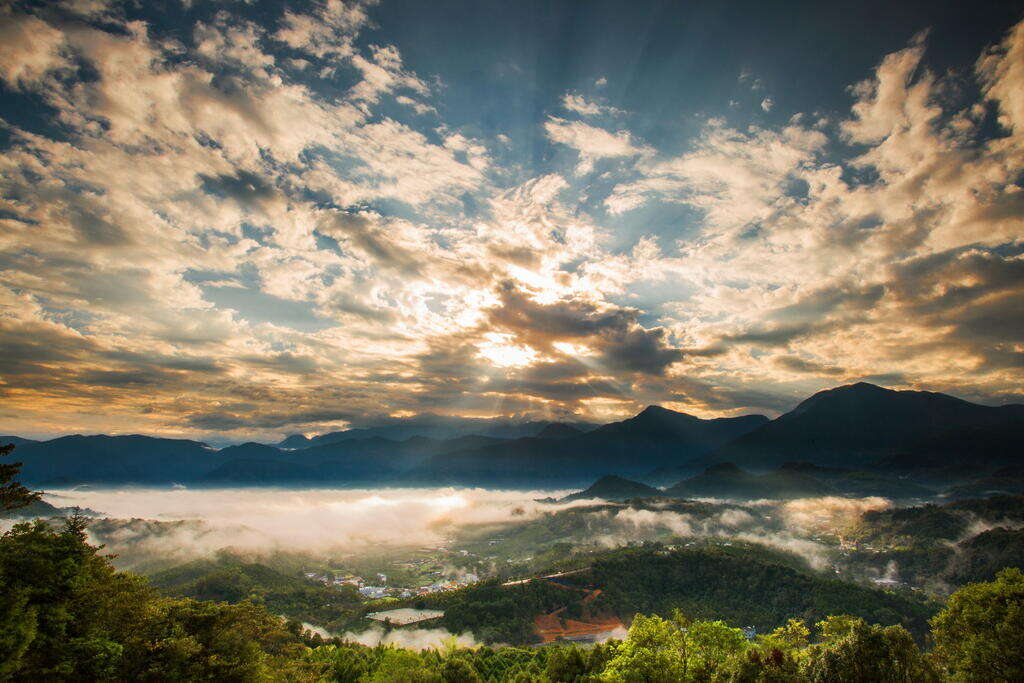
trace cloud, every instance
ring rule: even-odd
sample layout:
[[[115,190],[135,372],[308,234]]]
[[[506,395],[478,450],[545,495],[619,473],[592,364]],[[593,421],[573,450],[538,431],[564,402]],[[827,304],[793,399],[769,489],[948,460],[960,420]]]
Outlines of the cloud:
[[[569,121],[556,117],[550,117],[544,125],[548,139],[576,150],[579,154],[580,160],[576,170],[577,174],[589,173],[593,168],[594,162],[599,159],[643,155],[647,153],[647,148],[636,144],[629,133],[624,131],[612,133],[604,129],[577,121]]]
[[[87,490],[54,490],[47,493],[63,505],[94,509],[111,518],[163,522],[186,520],[186,524],[129,524],[110,532],[98,524],[96,541],[105,543],[110,551],[122,555],[122,564],[144,556],[170,556],[181,559],[210,556],[224,548],[265,554],[279,551],[299,551],[325,556],[338,552],[358,552],[388,546],[442,544],[456,528],[529,520],[562,508],[536,502],[537,498],[565,492],[486,491],[475,489],[429,489],[277,490],[269,503],[267,489],[175,489]]]
[[[563,115],[538,114],[519,129],[461,124],[446,74],[418,74],[384,27],[373,27],[374,3],[327,0],[274,9],[255,17],[243,5],[225,4],[175,28],[132,5],[79,1],[54,10],[26,4],[5,11],[0,27],[0,79],[19,115],[5,115],[0,170],[0,336],[5,430],[44,433],[102,431],[277,439],[284,430],[309,431],[400,414],[624,417],[651,402],[707,416],[750,408],[783,411],[802,396],[845,378],[881,376],[901,386],[945,390],[992,402],[1018,400],[1022,377],[1020,324],[1024,147],[1020,24],[979,56],[972,69],[935,75],[927,67],[927,35],[886,56],[850,90],[848,110],[798,114],[783,123],[709,116],[690,125],[617,126],[653,115],[646,102],[622,113],[589,91],[547,93]],[[761,87],[749,72],[741,82]]]
[[[341,0],[327,0],[319,5],[313,13],[309,14],[285,11],[281,20],[281,26],[275,34],[275,38],[293,48],[305,51],[312,56],[320,58],[347,56],[352,53],[351,39],[368,21],[365,2],[345,2]]]
[[[562,96],[561,104],[564,109],[574,112],[583,116],[596,116],[612,114],[621,114],[621,110],[615,108],[608,105],[601,104],[578,93],[567,93]],[[599,81],[598,88],[601,85]]]
[[[63,53],[65,40],[61,31],[34,17],[28,16],[8,15],[0,26],[0,78],[11,88],[15,90],[31,87],[36,84],[47,74],[69,65]]]
[[[666,367],[682,358],[682,352],[668,344],[668,331],[662,328],[644,328],[638,322],[639,310],[615,307],[602,307],[584,300],[565,300],[542,304],[511,283],[505,283],[499,293],[500,305],[488,311],[488,326],[510,331],[516,339],[529,345],[550,352],[557,342],[581,342],[593,350],[598,362],[608,369],[620,372],[663,373]]]

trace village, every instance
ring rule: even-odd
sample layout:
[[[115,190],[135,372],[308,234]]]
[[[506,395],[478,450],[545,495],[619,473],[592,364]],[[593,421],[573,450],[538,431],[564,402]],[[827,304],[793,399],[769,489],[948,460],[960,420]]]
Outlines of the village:
[[[412,557],[381,559],[376,564],[391,566],[388,571],[362,572],[365,566],[358,569],[336,568],[316,568],[303,571],[305,578],[326,585],[340,588],[351,585],[365,600],[375,600],[385,598],[407,598],[460,589],[481,580],[480,560],[491,560],[495,558],[481,558],[467,550],[452,551],[445,546],[420,548]]]

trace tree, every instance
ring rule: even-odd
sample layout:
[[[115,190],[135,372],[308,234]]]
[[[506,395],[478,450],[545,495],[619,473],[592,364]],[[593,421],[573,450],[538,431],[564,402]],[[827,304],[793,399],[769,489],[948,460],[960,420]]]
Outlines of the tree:
[[[790,651],[798,650],[807,646],[810,632],[803,620],[795,619],[790,618],[785,625],[777,628],[769,635],[764,639],[770,642],[773,646]]]
[[[457,656],[449,656],[445,660],[441,667],[440,672],[441,677],[444,683],[479,683],[481,679],[479,675],[470,663],[464,658]]]
[[[294,629],[255,603],[233,605],[157,597],[144,578],[116,570],[85,540],[86,518],[77,515],[65,520],[61,529],[39,520],[17,524],[0,538],[0,679],[62,681],[97,680],[207,680],[230,681],[275,680],[314,680],[321,669],[301,655],[307,650]]]
[[[547,678],[553,681],[572,683],[589,672],[589,668],[580,650],[575,647],[559,647],[552,650],[549,654],[545,671]]]
[[[11,594],[24,598],[24,628],[30,628],[33,636],[20,657],[16,671],[20,677],[30,676],[50,680],[60,680],[71,677],[100,679],[113,677],[122,656],[124,636],[135,631],[146,613],[145,604],[153,597],[144,579],[114,571],[106,559],[97,555],[96,549],[85,543],[85,519],[75,516],[66,520],[62,529],[55,529],[42,521],[17,524],[0,539],[0,581]]]
[[[802,673],[793,652],[785,651],[764,644],[760,644],[732,657],[716,670],[715,681],[727,681],[731,683],[805,683],[808,679]]]
[[[647,617],[637,614],[626,637],[604,671],[604,678],[629,683],[674,683],[685,679],[685,664],[682,654],[683,639],[680,631],[674,624],[657,616]]]
[[[22,465],[21,461],[12,463],[0,463],[0,508],[7,510],[22,508],[40,499],[42,492],[32,492],[15,479],[20,472]],[[13,443],[0,447],[0,458],[6,458],[14,449]]]
[[[308,653],[307,659],[314,667],[324,672],[326,679],[340,683],[356,683],[364,676],[368,674],[372,666],[370,649],[359,645],[336,645],[332,644],[318,647]]]
[[[369,683],[441,683],[442,679],[440,675],[426,666],[420,654],[408,650],[386,647],[374,672],[363,679]]]
[[[728,627],[723,621],[694,621],[687,628],[684,639],[686,672],[691,680],[709,680],[721,664],[730,658],[743,652],[747,647],[747,640],[741,629]]]
[[[889,626],[869,625],[858,618],[847,630],[837,629],[834,636],[825,642],[811,647],[802,672],[812,681],[822,683],[836,681],[870,681],[882,683],[904,683],[908,681],[938,681],[935,670],[919,651],[911,635],[901,626]]]
[[[833,641],[848,635],[857,624],[864,620],[848,615],[835,615],[827,617],[816,624],[820,636],[823,642],[828,642]]]
[[[35,637],[37,626],[36,610],[28,604],[28,593],[23,589],[9,590],[6,582],[0,581],[0,680],[6,680],[21,667],[22,659]]]
[[[1001,570],[993,582],[971,584],[960,589],[951,596],[945,608],[932,619],[932,633],[935,644],[934,655],[937,662],[954,681],[1024,681],[1024,573],[1014,567]]]

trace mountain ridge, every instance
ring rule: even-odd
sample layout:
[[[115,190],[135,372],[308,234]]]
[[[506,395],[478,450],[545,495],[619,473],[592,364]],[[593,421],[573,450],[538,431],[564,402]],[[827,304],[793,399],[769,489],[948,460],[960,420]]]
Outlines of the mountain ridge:
[[[830,486],[867,495],[927,495],[930,489],[901,481],[909,475],[933,488],[961,484],[1021,465],[1019,434],[1024,432],[1024,405],[985,406],[937,392],[897,391],[862,382],[819,391],[773,421],[761,415],[705,419],[651,404],[631,417],[592,428],[581,428],[578,423],[542,422],[518,423],[530,435],[508,438],[471,432],[447,439],[411,431],[416,425],[405,425],[402,438],[389,438],[371,428],[301,438],[304,448],[285,447],[300,442],[296,435],[275,445],[251,442],[216,449],[201,441],[139,435],[67,435],[44,441],[6,437],[17,445],[15,458],[25,461],[24,480],[40,486],[85,483],[185,484],[222,483],[272,484],[310,480],[309,484],[349,484],[530,486],[581,486],[604,475],[669,484],[702,472],[710,465],[729,462],[754,474],[774,471],[792,462],[823,469],[811,474]],[[509,420],[466,420],[459,425],[507,428]],[[788,476],[799,476],[798,465],[790,465]],[[999,490],[998,482],[985,481],[983,487]]]

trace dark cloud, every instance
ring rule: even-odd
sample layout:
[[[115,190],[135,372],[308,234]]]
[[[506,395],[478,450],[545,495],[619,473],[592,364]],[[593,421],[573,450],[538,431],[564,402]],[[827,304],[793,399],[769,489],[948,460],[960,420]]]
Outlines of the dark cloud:
[[[397,270],[411,276],[420,275],[423,264],[423,256],[398,243],[389,233],[389,228],[381,223],[379,217],[360,213],[346,213],[334,212],[324,217],[318,224],[317,230],[323,234],[350,245],[359,252],[373,260],[378,266]]]
[[[290,374],[304,375],[316,372],[320,367],[315,358],[307,355],[298,355],[287,352],[263,356],[247,356],[239,359],[252,366],[265,368]]]
[[[684,376],[656,380],[656,383],[641,383],[636,388],[638,396],[677,403],[699,412],[730,413],[768,412],[779,413],[789,410],[804,396],[781,390],[775,391],[744,382],[741,378],[725,377],[715,380]]]
[[[812,374],[821,374],[833,376],[842,376],[847,373],[842,367],[827,365],[811,360],[791,355],[784,355],[773,358],[773,362],[780,367],[796,372]]]
[[[800,323],[774,324],[755,327],[744,332],[735,334],[727,335],[722,338],[724,342],[742,343],[768,347],[785,347],[795,340],[831,328],[832,324],[825,322],[798,322]]]
[[[75,208],[70,211],[69,220],[72,226],[77,230],[83,241],[91,245],[109,247],[124,246],[132,242],[125,231],[119,226],[107,219],[83,209]]]
[[[153,369],[134,369],[132,370],[91,370],[81,373],[76,377],[77,381],[87,385],[117,388],[130,387],[137,387],[168,383],[171,378],[169,373]]]
[[[506,282],[499,287],[500,304],[488,310],[488,328],[511,332],[519,341],[551,353],[554,342],[583,342],[594,350],[600,364],[611,371],[660,375],[673,363],[683,360],[683,351],[669,345],[669,333],[664,327],[645,328],[638,323],[640,310],[610,306],[602,307],[588,301],[563,300],[548,304],[539,303],[512,283]]]
[[[274,197],[277,193],[275,187],[266,179],[253,172],[238,169],[234,174],[225,174],[213,175],[197,174],[202,191],[219,198],[233,200],[244,206],[256,205],[263,201]]]
[[[799,322],[819,320],[824,316],[835,313],[851,311],[856,312],[870,309],[876,305],[885,294],[885,287],[877,284],[863,288],[845,287],[832,287],[815,291],[788,305],[774,309],[764,316],[768,319],[781,322]]]
[[[920,324],[946,331],[944,345],[946,350],[972,355],[989,370],[1000,368],[1020,368],[1020,345],[1024,340],[1024,259],[1015,255],[1005,256],[994,251],[973,247],[948,251],[910,260],[891,268],[890,289],[904,316]]]
[[[916,315],[936,315],[949,314],[980,299],[997,294],[1018,294],[1024,291],[1024,258],[1003,256],[993,251],[973,247],[952,250],[913,259],[892,266],[889,271],[891,293],[902,305],[912,309]]]

